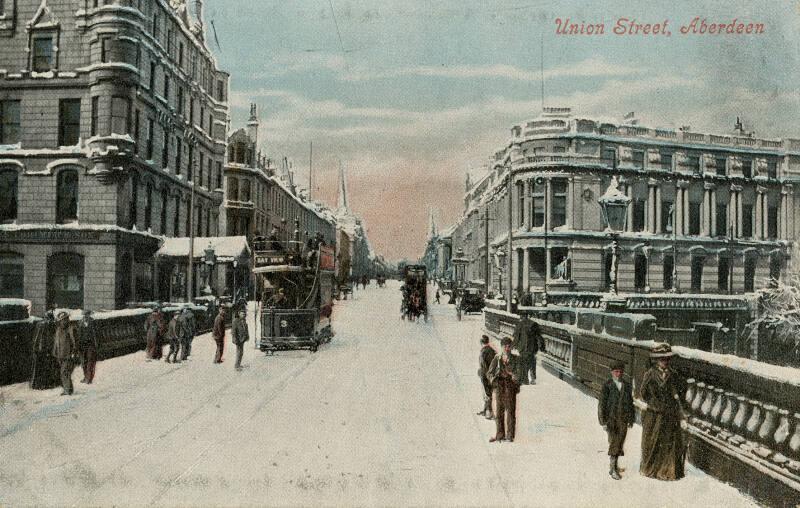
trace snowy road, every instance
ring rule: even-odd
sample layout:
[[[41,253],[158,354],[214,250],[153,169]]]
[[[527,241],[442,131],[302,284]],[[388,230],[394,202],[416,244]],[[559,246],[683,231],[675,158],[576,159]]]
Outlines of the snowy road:
[[[474,414],[482,405],[480,384],[476,374],[482,316],[472,315],[457,322],[452,306],[433,304],[430,323],[410,323],[398,320],[399,292],[396,286],[380,289],[372,287],[335,307],[336,338],[317,353],[287,352],[268,357],[246,345],[244,372],[234,372],[230,348],[224,365],[212,365],[213,342],[208,334],[195,339],[192,360],[176,366],[145,361],[142,353],[100,363],[94,386],[76,384],[76,397],[58,397],[59,390],[32,392],[24,385],[4,387],[0,393],[0,505],[410,505],[657,506],[751,506],[750,502],[733,489],[689,467],[688,478],[677,482],[659,482],[638,476],[640,427],[630,432],[622,463],[628,470],[623,481],[612,481],[606,473],[605,435],[596,421],[596,401],[539,369],[539,385],[524,386],[518,401],[518,439],[513,443],[489,444],[495,424]]]

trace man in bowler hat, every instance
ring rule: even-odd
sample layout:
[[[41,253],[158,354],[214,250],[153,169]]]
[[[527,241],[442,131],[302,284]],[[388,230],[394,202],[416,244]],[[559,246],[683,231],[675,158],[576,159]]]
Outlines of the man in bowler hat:
[[[616,480],[621,479],[618,461],[618,457],[624,455],[624,444],[628,430],[635,421],[635,413],[634,409],[631,384],[623,378],[624,362],[614,362],[611,366],[611,378],[604,383],[601,392],[598,407],[598,416],[599,422],[608,434],[609,475]]]

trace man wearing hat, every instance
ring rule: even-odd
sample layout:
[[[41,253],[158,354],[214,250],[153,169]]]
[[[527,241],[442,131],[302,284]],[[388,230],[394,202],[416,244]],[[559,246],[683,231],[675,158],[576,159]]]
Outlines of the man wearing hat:
[[[496,434],[489,442],[498,442],[504,440],[513,442],[515,435],[516,413],[516,396],[520,389],[521,360],[518,354],[512,352],[512,340],[509,336],[501,340],[502,352],[494,357],[489,367],[487,376],[493,389],[493,395],[495,406]]]
[[[220,307],[216,318],[215,319],[212,330],[212,335],[215,341],[216,347],[216,351],[213,363],[218,364],[223,362],[224,345],[225,335],[225,307]]]
[[[601,391],[598,408],[598,416],[600,425],[607,431],[609,444],[608,453],[610,461],[609,474],[615,480],[621,479],[618,463],[618,457],[624,455],[624,444],[628,428],[632,427],[635,420],[635,413],[634,409],[631,384],[623,378],[624,362],[614,362],[611,366],[611,378],[605,382]]]
[[[79,342],[79,349],[81,354],[82,366],[84,376],[81,382],[83,383],[92,384],[96,372],[97,354],[99,347],[96,324],[92,316],[92,311],[86,309],[83,313],[83,318],[80,325]]]
[[[479,357],[479,367],[478,374],[484,390],[484,406],[483,410],[477,413],[488,419],[493,419],[492,404],[492,387],[487,376],[491,363],[497,354],[494,348],[491,346],[489,337],[483,334],[480,340],[481,346]]]
[[[655,365],[646,371],[643,377],[641,388],[641,397],[646,406],[642,414],[642,443],[640,473],[645,476],[661,480],[676,480],[683,477],[686,448],[681,424],[684,419],[682,404],[686,391],[686,383],[670,366],[670,361],[673,354],[668,344],[657,344],[652,350],[650,356]]]
[[[51,309],[47,311],[45,316],[36,326],[33,343],[33,356],[31,382],[30,386],[34,389],[48,389],[59,385],[59,367],[57,362],[51,353],[53,348],[53,343],[55,332],[55,318],[54,311]]]
[[[58,314],[54,336],[53,349],[53,355],[59,363],[59,367],[62,389],[61,395],[72,395],[73,391],[72,374],[74,367],[73,357],[76,353],[76,343],[74,329],[69,322],[69,314],[63,311]]]

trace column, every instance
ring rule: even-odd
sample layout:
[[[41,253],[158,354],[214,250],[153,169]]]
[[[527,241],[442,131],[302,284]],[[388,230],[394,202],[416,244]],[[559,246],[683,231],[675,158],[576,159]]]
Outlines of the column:
[[[518,285],[518,281],[519,255],[519,250],[515,248],[512,251],[512,264],[511,268],[512,272],[511,277],[511,285],[512,291],[516,291]]]
[[[654,181],[650,180],[648,183],[648,195],[646,213],[647,227],[647,231],[654,234],[656,231],[655,223],[656,215],[656,187]]]
[[[738,234],[736,223],[737,224],[736,200],[735,193],[733,186],[732,185],[729,191],[728,211],[727,218],[726,233],[733,231],[733,235],[735,238]]]
[[[741,191],[741,187],[739,187],[735,193],[736,199],[737,221],[736,229],[737,231],[737,236],[741,236],[743,229],[743,217],[742,219],[743,209]]]
[[[769,196],[765,191],[762,195],[762,234],[761,238],[765,240],[768,236],[769,232],[768,226],[769,222],[769,212],[768,214],[769,206]]]
[[[529,232],[531,225],[530,195],[531,194],[530,187],[530,179],[524,180],[523,189],[524,195],[523,199],[524,203],[524,212],[523,210],[524,216],[523,220],[524,222],[524,229]]]
[[[714,187],[709,190],[710,194],[709,213],[711,218],[710,229],[710,236],[716,236],[717,228],[716,200],[716,191]]]
[[[755,218],[755,228],[754,237],[757,239],[763,239],[763,212],[762,208],[763,204],[763,197],[762,188],[758,186],[756,195]]]
[[[633,231],[633,209],[632,186],[629,184],[625,184],[625,193],[627,197],[631,200],[627,210],[626,226],[625,230],[629,232]]]
[[[676,235],[683,235],[683,196],[682,189],[679,185],[676,189],[676,195],[675,199],[673,217],[672,216],[673,224],[673,230]]]
[[[685,186],[682,190],[683,195],[682,199],[683,207],[683,233],[684,235],[688,233],[689,226],[690,222],[690,211],[688,189],[688,181]]]
[[[662,213],[663,213],[661,204],[662,202],[662,191],[660,186],[655,186],[655,226],[654,232],[659,233],[664,233],[661,231],[662,217]]]
[[[785,215],[786,211],[786,190],[782,188],[780,196],[779,208],[778,217],[778,239],[783,239],[788,238],[785,231],[786,219]]]
[[[575,182],[575,178],[571,176],[568,179],[567,208],[567,225],[570,230],[575,230],[575,207],[574,202]]]
[[[549,245],[545,251],[545,276],[544,278],[545,286],[546,288],[551,276],[551,263],[550,248]]]
[[[530,291],[530,278],[529,274],[530,264],[530,248],[526,247],[523,252],[523,288],[526,293]]]
[[[710,204],[710,190],[707,183],[704,186],[703,200],[701,210],[701,218],[700,216],[701,224],[701,236],[710,236],[709,226],[710,226],[709,206]]]

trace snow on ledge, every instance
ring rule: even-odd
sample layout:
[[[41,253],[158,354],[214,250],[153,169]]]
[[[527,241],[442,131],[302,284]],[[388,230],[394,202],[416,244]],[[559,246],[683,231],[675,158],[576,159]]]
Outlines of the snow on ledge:
[[[0,166],[14,165],[21,169],[25,168],[24,164],[19,161],[15,159],[0,159]]]
[[[687,359],[703,361],[715,365],[731,369],[774,381],[795,386],[800,386],[800,369],[795,368],[778,366],[732,355],[713,353],[682,346],[674,346],[672,350],[682,358]]]

